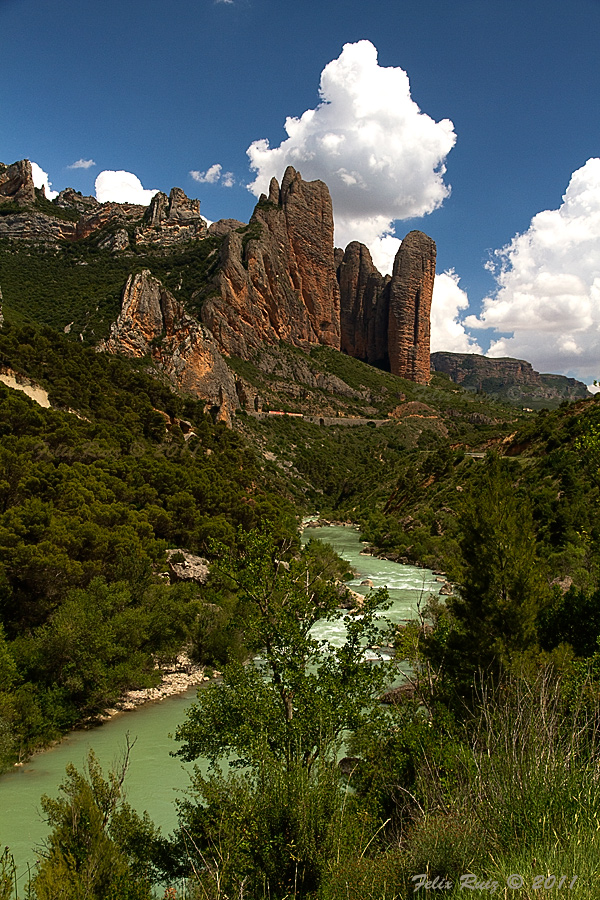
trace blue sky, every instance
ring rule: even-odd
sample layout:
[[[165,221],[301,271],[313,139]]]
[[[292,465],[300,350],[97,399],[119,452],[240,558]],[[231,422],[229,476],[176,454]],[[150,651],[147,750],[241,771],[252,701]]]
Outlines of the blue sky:
[[[477,350],[529,359],[539,370],[573,373],[587,382],[600,375],[600,167],[587,161],[600,158],[600,0],[453,0],[331,0],[193,0],[0,0],[1,59],[0,160],[6,163],[26,157],[40,165],[56,191],[68,186],[92,195],[99,172],[130,172],[149,190],[179,187],[200,198],[202,212],[210,219],[233,217],[247,221],[257,200],[246,185],[274,174],[279,178],[291,160],[305,177],[323,177],[331,187],[340,238],[365,240],[383,269],[396,244],[389,238],[419,227],[437,240],[439,276],[434,303],[435,349]],[[284,129],[287,117],[298,119],[308,110],[318,111],[295,126],[293,139]],[[251,170],[248,148],[266,140],[252,155],[256,168]],[[403,94],[406,75],[411,91]],[[71,168],[78,161],[94,165]]]

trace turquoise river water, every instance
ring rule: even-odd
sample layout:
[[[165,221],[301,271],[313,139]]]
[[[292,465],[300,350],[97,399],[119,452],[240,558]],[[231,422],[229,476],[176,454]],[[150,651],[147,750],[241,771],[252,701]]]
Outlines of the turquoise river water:
[[[20,885],[26,884],[28,867],[36,862],[36,848],[41,847],[48,830],[41,814],[40,797],[44,794],[56,796],[67,765],[72,762],[79,769],[84,767],[89,750],[93,748],[105,772],[123,757],[127,734],[134,742],[126,783],[127,800],[139,811],[147,810],[151,818],[167,834],[176,826],[175,798],[187,789],[190,767],[169,754],[177,745],[171,736],[184,717],[186,708],[196,699],[196,687],[184,693],[119,715],[97,728],[74,732],[52,748],[34,756],[31,761],[0,777],[0,850],[9,845],[18,867]],[[385,616],[395,622],[414,618],[419,598],[438,591],[440,586],[431,571],[403,565],[361,554],[363,548],[358,531],[350,527],[333,526],[305,529],[304,540],[314,537],[330,543],[359,575],[348,585],[355,591],[365,594],[371,589],[359,582],[371,579],[374,588],[387,586],[393,605]],[[343,641],[343,627],[339,624],[324,623],[316,628],[319,637],[326,638],[335,645]]]

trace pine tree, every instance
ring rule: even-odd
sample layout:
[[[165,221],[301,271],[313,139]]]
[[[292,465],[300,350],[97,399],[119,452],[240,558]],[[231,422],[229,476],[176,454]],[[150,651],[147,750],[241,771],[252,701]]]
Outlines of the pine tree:
[[[472,675],[473,671],[479,669],[492,673],[510,665],[517,654],[536,646],[536,619],[544,594],[544,585],[536,550],[536,540],[531,511],[527,498],[519,494],[510,465],[496,455],[490,455],[484,465],[484,470],[466,498],[461,515],[461,539],[462,569],[458,595],[450,600],[448,604],[455,621],[455,628],[449,642],[450,668],[465,675]]]

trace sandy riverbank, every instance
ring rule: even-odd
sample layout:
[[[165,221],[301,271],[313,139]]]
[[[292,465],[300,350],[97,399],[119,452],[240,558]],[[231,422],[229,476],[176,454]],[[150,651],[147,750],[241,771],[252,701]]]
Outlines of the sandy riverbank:
[[[146,703],[159,701],[171,696],[187,691],[191,687],[197,686],[219,677],[221,673],[193,663],[186,654],[182,652],[171,666],[162,668],[162,680],[156,687],[137,690],[130,690],[123,695],[113,708],[108,709],[99,717],[101,721],[105,721],[121,713],[132,710]]]

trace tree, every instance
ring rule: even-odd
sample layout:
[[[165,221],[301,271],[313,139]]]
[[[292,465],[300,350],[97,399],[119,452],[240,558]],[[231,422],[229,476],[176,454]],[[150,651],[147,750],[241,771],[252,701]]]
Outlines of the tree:
[[[383,642],[377,614],[387,606],[387,592],[379,591],[366,598],[359,617],[339,612],[340,594],[330,577],[347,569],[331,551],[313,541],[299,554],[291,542],[277,541],[271,532],[239,533],[235,552],[220,548],[219,580],[236,592],[249,646],[260,658],[247,664],[232,663],[225,668],[222,682],[202,689],[175,736],[183,744],[176,754],[189,761],[205,755],[215,765],[208,778],[195,769],[189,800],[180,803],[179,837],[171,848],[171,874],[193,874],[205,896],[236,896],[305,897],[317,890],[335,851],[339,857],[345,804],[336,758],[342,736],[359,728],[374,706],[390,674],[389,665],[365,658],[365,650]],[[315,638],[313,629],[318,620],[345,626],[345,637],[336,644]],[[222,774],[216,764],[227,760],[244,771]]]
[[[510,466],[496,455],[489,455],[485,463],[481,476],[473,485],[463,507],[460,519],[462,567],[458,596],[449,599],[448,604],[456,626],[448,641],[448,658],[450,666],[470,677],[477,668],[494,672],[509,664],[516,655],[536,645],[536,619],[545,594],[545,588],[536,551],[536,540],[530,507],[526,498],[519,495]]]
[[[46,842],[46,849],[32,883],[32,895],[38,900],[108,900],[113,897],[122,900],[151,900],[151,871],[148,862],[148,849],[156,838],[156,831],[147,816],[139,817],[124,800],[123,787],[132,745],[128,740],[124,760],[106,779],[92,750],[88,756],[87,773],[80,773],[72,764],[67,767],[65,780],[60,787],[62,795],[59,799],[42,796],[42,808],[52,831]]]
[[[178,728],[175,738],[183,744],[176,754],[188,761],[206,755],[213,763],[229,753],[236,753],[246,765],[265,750],[290,767],[298,762],[309,770],[319,756],[330,754],[344,731],[356,728],[380,694],[390,670],[381,660],[378,666],[366,658],[365,651],[381,644],[382,636],[377,615],[388,606],[387,591],[379,590],[366,597],[358,617],[339,611],[340,596],[330,576],[339,564],[334,555],[324,555],[316,541],[294,556],[290,542],[277,543],[269,531],[245,533],[240,528],[234,553],[221,546],[217,574],[238,596],[240,614],[244,620],[247,643],[254,653],[260,654],[254,665],[229,664],[224,670],[223,681],[199,692],[198,702],[188,709],[186,721]],[[341,646],[316,638],[312,631],[317,621],[344,623],[345,637]]]

